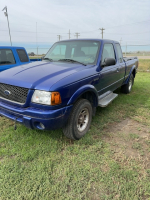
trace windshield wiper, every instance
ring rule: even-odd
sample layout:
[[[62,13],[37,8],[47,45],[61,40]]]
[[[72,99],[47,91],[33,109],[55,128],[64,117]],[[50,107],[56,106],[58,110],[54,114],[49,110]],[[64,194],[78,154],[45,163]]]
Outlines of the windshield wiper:
[[[43,58],[43,60],[46,60],[53,61],[53,59],[47,58]]]
[[[83,63],[72,59],[60,59],[57,61],[61,61],[74,62],[79,63],[85,66],[87,65]]]

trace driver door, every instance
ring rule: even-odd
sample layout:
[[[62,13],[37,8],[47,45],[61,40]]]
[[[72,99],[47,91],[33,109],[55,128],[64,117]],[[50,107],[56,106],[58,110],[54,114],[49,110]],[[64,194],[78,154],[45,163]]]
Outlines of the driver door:
[[[116,64],[112,66],[107,66],[103,67],[101,71],[100,72],[100,78],[99,83],[97,87],[97,88],[99,95],[101,95],[106,92],[109,91],[114,91],[118,86],[119,85],[118,80],[118,74],[120,66],[119,65],[117,62],[116,56],[113,43],[105,43],[103,47],[103,51],[101,61],[101,63],[105,61],[103,60],[106,58],[114,58],[116,60]]]

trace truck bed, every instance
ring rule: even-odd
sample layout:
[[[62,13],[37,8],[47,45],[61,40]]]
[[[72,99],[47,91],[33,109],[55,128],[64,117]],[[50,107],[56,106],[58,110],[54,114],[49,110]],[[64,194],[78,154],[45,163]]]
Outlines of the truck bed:
[[[130,60],[137,59],[139,58],[137,57],[123,57],[123,58],[125,62]]]

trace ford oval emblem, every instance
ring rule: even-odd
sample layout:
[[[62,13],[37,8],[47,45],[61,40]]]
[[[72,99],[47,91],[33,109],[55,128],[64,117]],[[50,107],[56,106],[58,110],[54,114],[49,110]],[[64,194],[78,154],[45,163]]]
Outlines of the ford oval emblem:
[[[12,93],[10,91],[6,90],[3,92],[7,95],[10,95]]]

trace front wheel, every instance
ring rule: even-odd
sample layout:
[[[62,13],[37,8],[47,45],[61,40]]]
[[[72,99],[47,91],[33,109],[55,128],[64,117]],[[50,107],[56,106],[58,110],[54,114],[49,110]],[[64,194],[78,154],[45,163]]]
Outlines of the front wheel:
[[[134,82],[134,77],[132,73],[129,80],[129,82],[121,87],[121,92],[126,94],[130,93]]]
[[[63,132],[65,136],[69,138],[74,140],[78,140],[84,136],[86,134],[90,127],[92,118],[92,108],[91,104],[88,100],[84,99],[81,99],[76,102],[70,115],[69,119],[67,123],[63,129]]]

